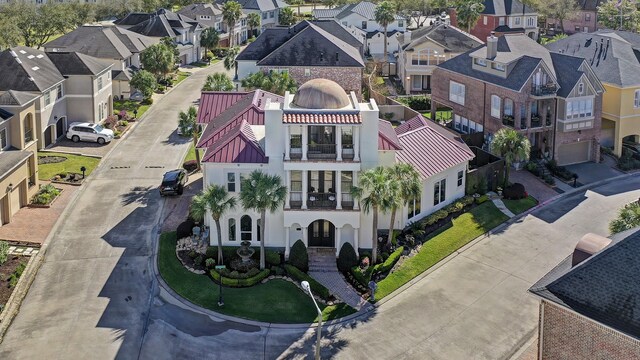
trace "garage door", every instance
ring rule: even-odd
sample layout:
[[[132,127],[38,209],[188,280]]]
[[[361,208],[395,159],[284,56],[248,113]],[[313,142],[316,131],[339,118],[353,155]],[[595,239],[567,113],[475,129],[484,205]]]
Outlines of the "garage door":
[[[22,202],[21,195],[21,185],[18,185],[13,188],[10,194],[11,212],[12,215],[16,213],[21,207]]]
[[[558,165],[566,165],[585,162],[589,161],[591,157],[590,141],[583,141],[580,142],[562,145],[559,147],[558,158]]]

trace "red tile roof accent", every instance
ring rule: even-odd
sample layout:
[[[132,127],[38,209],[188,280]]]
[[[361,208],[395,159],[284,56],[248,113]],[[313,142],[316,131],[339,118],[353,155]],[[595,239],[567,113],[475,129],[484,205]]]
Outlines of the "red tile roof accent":
[[[427,121],[422,115],[418,115],[406,121],[402,124],[395,128],[395,132],[399,135],[407,132],[427,125]]]
[[[206,150],[203,160],[203,162],[222,163],[268,163],[268,159],[265,155],[256,138],[249,123],[245,120],[228,131]]]
[[[283,123],[306,124],[361,124],[362,120],[359,114],[347,113],[285,113],[283,116]]]
[[[402,149],[397,154],[397,159],[401,162],[413,165],[418,172],[422,175],[423,179],[428,178],[452,167],[475,158],[473,153],[460,137],[443,128],[439,125],[431,122],[425,119],[425,125],[414,130],[408,131],[398,136]]]
[[[389,121],[379,119],[378,150],[401,150],[402,148],[397,135],[392,125]]]

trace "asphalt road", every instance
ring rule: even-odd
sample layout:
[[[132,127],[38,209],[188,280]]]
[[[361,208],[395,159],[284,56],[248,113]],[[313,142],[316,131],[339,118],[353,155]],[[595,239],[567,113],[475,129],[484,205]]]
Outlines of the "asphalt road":
[[[175,135],[176,115],[197,98],[206,73],[222,69],[218,64],[191,77],[151,108],[147,117],[110,154],[82,188],[76,202],[71,204],[53,235],[46,259],[0,349],[0,359],[192,359],[261,359],[310,357],[315,339],[310,329],[253,326],[225,321],[167,303],[159,295],[152,272],[153,243],[157,238],[157,226],[162,210],[162,201],[155,189],[163,172],[179,166],[189,144]],[[640,179],[632,178],[566,198],[477,243],[404,292],[379,307],[376,312],[347,325],[324,329],[323,358],[360,359],[497,359],[506,357],[533,334],[537,319],[537,300],[526,293],[526,289],[571,252],[578,239],[586,232],[607,233],[607,224],[621,205],[639,197]]]

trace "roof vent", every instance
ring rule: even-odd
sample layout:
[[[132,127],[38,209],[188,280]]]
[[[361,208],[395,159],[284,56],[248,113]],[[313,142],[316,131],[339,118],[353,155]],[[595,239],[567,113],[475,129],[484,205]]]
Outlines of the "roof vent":
[[[26,57],[29,59],[32,59],[36,57],[34,55],[30,55]]]
[[[32,82],[36,82],[35,81],[33,77],[29,77],[28,79]]]
[[[22,54],[26,54],[27,52],[23,50],[20,50],[18,51]]]
[[[41,54],[36,56],[39,60],[40,59],[44,57],[45,56]]]
[[[603,249],[611,243],[611,239],[592,233],[587,233],[589,234],[584,235],[578,243],[575,248],[572,257],[572,268]]]
[[[38,66],[34,66],[33,68],[32,66],[32,70],[36,71],[40,69]]]

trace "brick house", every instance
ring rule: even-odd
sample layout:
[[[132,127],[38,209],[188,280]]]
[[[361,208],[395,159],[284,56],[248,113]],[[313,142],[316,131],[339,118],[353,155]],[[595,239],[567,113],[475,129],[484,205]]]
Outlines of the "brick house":
[[[442,63],[432,73],[432,111],[443,105],[453,110],[452,128],[463,133],[484,132],[486,145],[490,143],[496,131],[505,127],[516,129],[528,137],[533,150],[546,158],[552,158],[562,165],[599,160],[603,86],[597,78],[588,63],[582,58],[562,54],[552,53],[524,34],[511,34],[500,37],[490,36],[487,40],[487,44]]]
[[[601,0],[579,0],[577,1],[579,9],[574,17],[564,20],[562,25],[566,34],[572,34],[580,32],[593,32],[597,30],[597,9],[603,1]],[[545,22],[545,30],[546,34],[551,36],[561,32],[557,19],[548,18]]]
[[[593,234],[586,234],[577,245],[574,252],[528,290],[540,299],[540,309],[538,337],[538,359],[596,359],[623,360],[640,358],[640,285],[640,232],[637,228],[614,236],[610,239]]]
[[[476,24],[470,30],[471,34],[481,39],[486,39],[493,31],[498,36],[505,34],[512,34],[516,33],[525,34],[533,39],[538,39],[538,16],[534,9],[517,0],[484,0],[484,9]],[[458,27],[457,14],[454,8],[449,11],[451,25]]]
[[[320,21],[305,21],[289,27],[266,28],[255,41],[247,46],[237,57],[237,76],[240,81],[256,71],[271,72],[269,71],[288,72],[296,81],[300,85],[312,79],[322,78],[335,81],[347,91],[354,91],[360,99],[361,91],[362,74],[364,69],[363,48],[363,43],[344,27],[332,20],[322,20]]]

